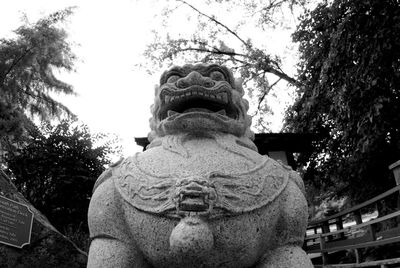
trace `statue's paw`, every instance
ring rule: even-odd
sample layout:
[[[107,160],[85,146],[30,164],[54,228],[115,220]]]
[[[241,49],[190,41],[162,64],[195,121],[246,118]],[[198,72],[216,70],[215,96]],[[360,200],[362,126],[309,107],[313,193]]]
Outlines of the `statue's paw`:
[[[260,261],[255,267],[258,268],[312,268],[313,266],[309,258],[305,252],[298,246],[292,245],[287,245],[275,249],[268,252],[264,255]]]

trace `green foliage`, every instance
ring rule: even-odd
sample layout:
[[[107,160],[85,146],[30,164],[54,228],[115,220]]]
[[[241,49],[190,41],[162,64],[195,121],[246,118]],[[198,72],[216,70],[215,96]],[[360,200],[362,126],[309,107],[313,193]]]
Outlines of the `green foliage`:
[[[22,111],[10,104],[0,101],[0,147],[3,155],[7,153],[5,152],[12,151],[15,149],[13,144],[18,142],[23,134],[24,133],[23,122],[27,120]]]
[[[323,189],[327,195],[350,196],[354,202],[360,202],[380,193],[395,185],[387,166],[400,158],[400,3],[396,0],[336,0],[329,4],[320,4],[313,10],[306,13],[293,36],[300,45],[301,60],[299,66],[299,79],[304,86],[300,87],[298,98],[287,114],[286,131],[320,133],[323,137],[316,145],[316,151],[307,155],[303,154],[299,158],[304,168],[306,183]]]
[[[73,13],[71,7],[52,14],[32,24],[25,21],[25,24],[14,31],[14,37],[9,39],[0,39],[0,130],[2,136],[7,134],[6,138],[2,138],[0,147],[12,147],[8,141],[17,139],[24,133],[24,129],[32,125],[25,115],[37,116],[42,120],[47,120],[65,114],[69,116],[73,116],[69,109],[53,98],[54,94],[75,94],[71,85],[65,83],[56,78],[52,69],[72,71],[75,57],[67,40],[67,32],[57,26]]]
[[[15,176],[14,182],[20,192],[39,210],[44,214],[56,228],[63,232],[71,232],[71,230],[87,230],[87,211],[94,184],[97,178],[104,170],[106,165],[110,162],[109,155],[116,152],[112,142],[107,142],[102,145],[96,145],[106,139],[105,135],[92,135],[89,131],[87,126],[83,125],[73,126],[72,122],[64,121],[56,126],[44,125],[42,131],[37,129],[30,132],[31,140],[29,145],[20,150],[19,154],[10,156],[7,162],[9,168]]]
[[[17,38],[11,39],[0,39],[0,94],[2,101],[13,104],[17,107],[27,111],[33,115],[37,115],[44,119],[58,115],[62,112],[71,113],[67,108],[60,103],[56,101],[50,96],[49,92],[69,94],[75,94],[71,86],[57,79],[53,73],[53,68],[64,69],[69,71],[73,70],[73,63],[75,57],[71,50],[70,45],[66,40],[67,34],[65,30],[56,27],[56,24],[61,22],[72,13],[72,9],[69,8],[50,15],[33,24],[26,24],[18,28],[15,32]]]

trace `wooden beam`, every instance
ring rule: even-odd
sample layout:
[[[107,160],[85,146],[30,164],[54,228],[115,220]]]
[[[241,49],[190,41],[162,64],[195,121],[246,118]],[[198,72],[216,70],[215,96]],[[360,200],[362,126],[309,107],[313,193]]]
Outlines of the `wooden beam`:
[[[336,226],[337,230],[342,230],[343,228],[343,224],[342,217],[338,217],[336,221]],[[345,237],[344,234],[345,233],[339,233],[339,238],[343,239]]]
[[[329,260],[328,259],[329,257],[328,252],[324,252],[326,245],[325,239],[321,237],[320,244],[320,249],[322,253],[322,258],[324,266],[325,265],[327,265]]]
[[[373,224],[379,223],[386,220],[396,217],[400,216],[400,211],[397,211],[379,218],[377,218],[361,224],[349,226],[350,227],[346,227],[340,230],[328,233],[319,234],[318,236],[325,237],[331,235],[335,235],[337,234],[351,231],[355,229],[358,229],[369,226]],[[309,237],[313,237],[316,235],[312,235]]]
[[[320,265],[316,265],[313,267],[318,268],[350,268],[367,267],[376,266],[381,265],[379,266],[386,265],[396,264],[400,263],[400,258],[391,258],[393,259],[389,259],[374,261],[365,262],[357,264],[356,263],[346,264],[338,264]]]
[[[364,248],[368,247],[377,246],[393,243],[398,242],[400,242],[400,236],[396,237],[394,237],[380,240],[376,241],[367,242],[358,244],[349,245],[338,247],[333,247],[328,249],[326,248],[320,251],[323,252],[329,252],[343,250],[349,249]]]

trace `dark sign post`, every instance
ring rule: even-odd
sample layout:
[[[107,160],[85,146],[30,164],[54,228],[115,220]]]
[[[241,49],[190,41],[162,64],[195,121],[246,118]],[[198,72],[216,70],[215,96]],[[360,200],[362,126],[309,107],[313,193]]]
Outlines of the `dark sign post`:
[[[19,203],[7,198],[0,196],[0,243],[20,248],[30,243],[33,219],[33,214],[26,205]]]

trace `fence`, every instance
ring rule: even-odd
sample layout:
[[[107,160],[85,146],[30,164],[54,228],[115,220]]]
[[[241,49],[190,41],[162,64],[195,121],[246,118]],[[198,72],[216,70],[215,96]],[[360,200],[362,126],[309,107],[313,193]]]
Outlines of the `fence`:
[[[315,267],[371,267],[375,266],[386,267],[390,265],[400,263],[400,257],[396,258],[374,261],[369,261],[361,262],[361,249],[365,248],[374,247],[400,242],[400,226],[391,226],[387,223],[396,219],[400,219],[400,210],[395,211],[387,215],[382,216],[362,222],[367,219],[365,212],[363,215],[363,209],[379,205],[381,201],[393,195],[399,195],[400,189],[400,161],[398,161],[390,166],[395,175],[397,186],[363,203],[320,220],[310,222],[307,229],[309,234],[305,236],[304,248],[310,256],[317,254],[322,256],[322,265],[316,264]],[[344,264],[329,264],[329,256],[334,253],[345,250],[354,250],[356,257],[356,263]],[[353,221],[349,226],[344,226],[344,219],[349,219],[352,217]],[[383,223],[388,227],[384,230],[379,230],[379,226]]]

